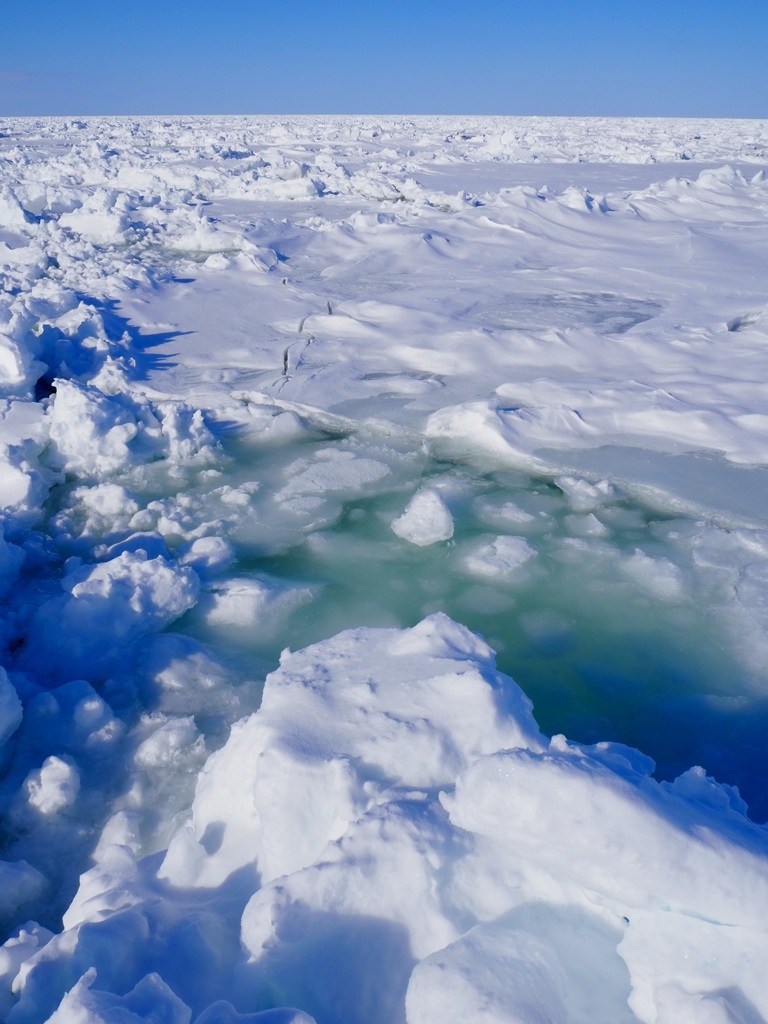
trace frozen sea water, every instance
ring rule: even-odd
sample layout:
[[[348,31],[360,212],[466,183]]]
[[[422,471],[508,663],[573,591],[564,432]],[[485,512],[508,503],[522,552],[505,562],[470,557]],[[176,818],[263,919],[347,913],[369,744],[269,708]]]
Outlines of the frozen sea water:
[[[0,498],[0,804],[2,808],[0,1011],[13,1024],[74,1020],[269,1021],[347,1024],[468,1020],[491,1005],[498,1020],[647,1021],[765,1019],[763,899],[768,880],[765,666],[768,631],[768,535],[765,510],[766,142],[762,123],[473,119],[216,119],[17,121],[4,126],[0,164]]]
[[[468,466],[441,462],[400,446],[370,450],[361,444],[356,457],[385,459],[393,470],[370,486],[366,497],[348,494],[325,500],[323,530],[280,539],[276,554],[264,547],[267,531],[251,545],[241,542],[237,571],[267,575],[314,595],[291,612],[278,631],[232,630],[218,623],[203,631],[204,640],[224,642],[231,657],[259,658],[271,668],[284,646],[296,649],[357,625],[408,627],[439,610],[484,635],[497,653],[499,667],[517,681],[533,700],[541,728],[591,743],[608,736],[644,750],[656,760],[660,778],[673,778],[691,764],[705,762],[719,779],[738,785],[759,821],[764,815],[768,767],[763,750],[762,674],[741,649],[752,610],[736,604],[726,617],[732,575],[696,559],[701,544],[723,545],[723,561],[731,530],[710,525],[708,535],[695,518],[644,502],[624,492],[568,497],[563,477],[536,477],[501,471],[481,473]],[[452,539],[420,548],[396,536],[390,527],[417,486],[431,486],[443,495],[455,521]],[[535,556],[509,572],[485,573],[467,558],[500,536],[525,539]],[[271,494],[255,495],[256,517],[263,524],[274,514]],[[194,610],[175,627],[201,637],[200,619]],[[328,447],[325,440],[301,446],[303,460]],[[289,472],[296,448],[281,452]],[[271,473],[281,463],[271,455]]]

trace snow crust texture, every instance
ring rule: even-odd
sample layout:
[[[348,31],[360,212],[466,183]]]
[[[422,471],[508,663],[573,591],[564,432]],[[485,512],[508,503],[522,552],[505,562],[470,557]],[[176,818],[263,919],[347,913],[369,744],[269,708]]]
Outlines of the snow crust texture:
[[[0,127],[0,1017],[10,1024],[637,1024],[757,1024],[768,1019],[768,830],[768,711],[768,401],[768,123],[535,118],[231,118],[6,119]]]

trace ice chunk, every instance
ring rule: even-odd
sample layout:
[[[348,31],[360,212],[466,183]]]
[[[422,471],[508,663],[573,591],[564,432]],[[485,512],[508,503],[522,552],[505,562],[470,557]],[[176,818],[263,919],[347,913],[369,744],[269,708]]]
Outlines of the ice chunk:
[[[317,589],[310,586],[291,585],[267,577],[241,575],[233,579],[223,579],[208,583],[201,593],[194,616],[202,618],[207,625],[216,629],[227,628],[271,631],[293,611],[313,598]]]
[[[191,637],[165,633],[143,641],[138,665],[137,682],[145,706],[151,710],[175,715],[220,713],[228,709],[234,713],[239,706],[239,699],[232,685],[232,677],[223,664]]]
[[[628,966],[633,988],[629,1003],[641,1021],[653,1020],[661,1024],[672,1024],[685,1019],[727,1024],[732,1021],[759,1021],[768,1017],[768,1003],[762,966],[768,953],[768,941],[764,929],[727,925],[670,910],[662,915],[635,911],[618,950]]]
[[[180,402],[158,403],[157,410],[160,417],[165,449],[171,462],[177,464],[212,464],[217,460],[219,453],[219,445],[207,425],[201,410],[192,408]]]
[[[68,504],[49,520],[49,530],[60,546],[67,545],[68,549],[88,557],[93,551],[100,560],[106,560],[116,538],[125,539],[130,532],[129,521],[139,510],[139,505],[134,497],[122,486],[112,483],[103,483],[92,486],[82,486],[72,489]]]
[[[52,463],[68,472],[99,477],[113,473],[157,456],[165,456],[175,470],[180,465],[195,463],[207,465],[218,458],[218,445],[205,423],[202,413],[178,402],[158,403],[155,408],[141,395],[105,394],[97,387],[70,380],[57,380],[55,398],[49,410],[50,437],[54,447]]]
[[[455,794],[442,797],[454,824],[488,841],[478,846],[478,857],[500,865],[504,861],[520,885],[521,874],[531,882],[544,872],[556,879],[560,900],[582,902],[585,893],[597,894],[631,918],[635,909],[679,912],[733,926],[759,927],[756,893],[768,892],[768,840],[764,829],[752,823],[730,805],[730,794],[724,793],[724,807],[689,799],[684,789],[663,785],[596,747],[589,751],[554,737],[546,755],[524,750],[501,752],[475,761],[458,781]],[[547,843],[554,830],[564,838],[564,845]],[[732,864],[728,872],[721,871],[723,856]],[[519,898],[509,891],[509,899],[516,905]],[[474,871],[485,871],[474,861]]]
[[[191,566],[198,575],[205,575],[214,574],[230,567],[235,560],[235,554],[231,544],[224,537],[214,536],[197,538],[178,553],[179,564]]]
[[[524,537],[499,536],[494,539],[476,544],[461,558],[461,565],[465,572],[472,576],[504,582],[512,582],[519,577],[521,568],[536,555],[536,551]]]
[[[126,552],[109,561],[76,569],[64,578],[61,585],[69,593],[45,602],[35,614],[30,627],[31,642],[23,656],[24,664],[39,670],[42,666],[60,676],[105,677],[125,656],[126,648],[140,636],[162,629],[192,607],[197,599],[199,584],[197,576],[189,567],[175,567],[161,556],[151,559],[142,551]],[[42,658],[53,659],[53,664],[45,667]]]
[[[26,391],[45,368],[34,356],[33,352],[26,346],[7,333],[0,331],[0,391],[6,394],[12,394]]]
[[[189,1024],[192,1012],[174,993],[157,973],[148,974],[130,991],[121,997],[91,988],[97,980],[97,971],[91,968],[63,998],[58,1008],[48,1019],[47,1024],[70,1024],[81,1021],[85,1024],[140,1024]]]
[[[490,498],[483,496],[475,499],[472,503],[473,511],[480,521],[495,529],[506,529],[517,530],[534,528],[538,525],[542,527],[546,526],[550,521],[546,515],[535,516],[507,498]]]
[[[622,563],[622,569],[630,578],[653,597],[667,601],[678,601],[683,597],[684,591],[683,576],[679,567],[666,557],[651,557],[637,548],[633,555]]]
[[[143,990],[147,982],[142,980],[149,965],[155,968],[182,1001],[199,1012],[231,989],[226,981],[239,951],[236,935],[224,922],[233,912],[214,900],[210,910],[199,903],[191,913],[185,898],[179,902],[167,888],[160,900],[143,868],[139,869],[130,851],[123,846],[108,846],[97,865],[83,874],[76,898],[64,917],[64,930],[24,963],[13,986],[19,1000],[14,1012],[18,1021],[47,1020],[76,978],[93,969],[98,972],[99,993],[107,998],[110,1022],[123,1019],[118,1010],[123,1005],[111,994],[128,992],[125,1001],[138,1013],[138,1007],[129,990],[139,982]],[[163,987],[149,986],[142,1012],[145,1016],[162,1007],[168,1012]]]
[[[33,955],[52,938],[52,932],[33,921],[28,921],[22,926],[14,930],[0,949],[0,1013],[6,1020],[16,1000],[12,992],[12,986],[23,963]],[[8,891],[8,879],[3,879],[2,892]],[[0,875],[4,869],[0,861]]]
[[[139,507],[135,500],[124,487],[114,483],[103,483],[92,486],[76,488],[72,493],[73,499],[79,500],[89,512],[111,523],[117,517],[122,515],[129,516],[138,511]]]
[[[96,864],[80,876],[78,889],[72,902],[63,916],[64,929],[71,932],[81,924],[108,916],[116,911],[130,907],[140,907],[142,900],[142,888],[139,881],[136,859],[132,851],[126,846],[111,844],[103,850]],[[51,952],[63,941],[59,936]],[[64,946],[70,945],[65,941]]]
[[[124,732],[124,724],[113,715],[109,706],[85,680],[74,680],[61,686],[35,694],[26,702],[25,717],[29,726],[26,736],[33,736],[37,744],[76,756],[82,752],[104,755]]]
[[[486,925],[473,928],[452,945],[422,960],[416,967],[411,977],[406,997],[407,1024],[463,1024],[470,1021],[486,1021],[491,1024],[549,1024],[575,1020],[567,1010],[565,979],[556,955],[549,945],[524,932]]]
[[[440,877],[447,869],[454,851],[444,822],[428,804],[405,801],[380,806],[352,825],[340,841],[328,848],[320,862],[267,884],[252,896],[242,916],[241,941],[251,957],[252,983],[266,989],[277,984],[283,1000],[305,1008],[319,1020],[384,1024],[403,1019],[403,1006],[407,983],[416,962],[459,937],[440,897]]]
[[[125,194],[101,188],[97,188],[78,209],[59,215],[59,225],[77,233],[88,241],[103,245],[124,244],[131,236],[131,226],[129,212],[131,199]]]
[[[302,460],[289,468],[290,480],[275,496],[280,501],[306,495],[346,492],[356,494],[365,490],[367,485],[379,480],[390,473],[389,466],[380,461],[356,455],[351,451],[332,449],[324,449],[316,452],[314,461],[310,462]]]
[[[411,499],[402,515],[396,518],[391,524],[393,532],[403,539],[418,546],[427,546],[440,541],[446,540],[453,536],[454,525],[452,516],[439,493],[431,488],[421,488]]]
[[[81,474],[109,474],[127,466],[133,457],[128,445],[138,436],[139,428],[136,418],[120,398],[107,396],[97,389],[70,381],[56,380],[56,398],[50,409],[50,435],[57,454],[57,460],[63,469]]]
[[[7,444],[0,441],[0,512],[13,516],[14,523],[23,526],[39,520],[41,507],[45,499],[48,487],[47,483],[37,463],[36,456],[40,446],[31,442],[23,444]]]
[[[195,760],[204,749],[204,742],[198,731],[193,718],[189,716],[170,719],[165,722],[140,744],[134,756],[135,764],[141,768],[168,766],[180,761]]]
[[[71,806],[77,798],[80,787],[80,777],[77,767],[68,760],[53,755],[46,758],[41,768],[31,771],[25,780],[24,788],[30,806],[46,817],[54,815]]]
[[[572,534],[581,537],[593,537],[600,538],[610,536],[610,531],[592,512],[585,514],[571,515],[564,517],[564,523]]]
[[[526,699],[514,684],[496,674],[491,651],[473,634],[437,613],[404,633],[386,629],[355,629],[283,658],[280,669],[267,678],[260,712],[234,726],[227,745],[211,757],[198,783],[194,807],[194,830],[199,842],[214,825],[222,837],[215,853],[202,862],[198,884],[217,884],[242,865],[255,861],[264,881],[313,862],[328,841],[339,837],[385,787],[431,789],[451,785],[458,771],[486,751],[523,745],[538,749],[541,742]],[[173,881],[182,871],[185,885],[191,883],[185,868],[191,836],[183,833],[169,851],[164,871]],[[499,702],[501,687],[513,715],[502,714]]]
[[[97,865],[112,857],[111,846],[125,847],[134,857],[139,855],[141,849],[140,828],[142,821],[142,815],[137,812],[122,810],[110,817],[104,826],[96,848],[93,854],[93,859]]]
[[[591,512],[602,506],[616,501],[619,496],[616,487],[606,480],[593,484],[583,479],[571,476],[560,476],[555,479],[555,483],[564,493],[572,509],[576,512]]]
[[[432,414],[426,424],[425,433],[436,452],[452,457],[498,461],[499,464],[525,470],[547,467],[527,449],[533,446],[540,447],[546,442],[537,438],[531,445],[523,430],[530,418],[537,420],[536,411],[530,415],[527,410],[497,410],[493,403],[482,401],[443,408]],[[583,423],[558,422],[551,427],[551,434],[545,440],[570,446],[571,435],[574,431],[580,436],[583,432]]]
[[[272,445],[277,444],[281,445],[315,436],[317,431],[294,411],[269,404],[261,394],[244,394],[242,399],[246,404],[228,412],[230,417],[236,417],[239,436],[252,440],[261,446],[267,444]]]
[[[570,1024],[592,1024],[599,1019],[617,1024],[638,1024],[627,1002],[631,987],[629,973],[616,948],[622,931],[607,921],[603,913],[536,899],[490,923],[477,925],[448,947],[422,960],[413,971],[406,998],[406,1013],[409,1024],[431,1020],[436,1009],[443,1009],[442,1021],[461,1021],[487,1018],[496,1021],[566,1021]]]
[[[17,196],[12,188],[4,183],[0,186],[0,227],[7,228],[23,229],[27,226],[28,218]]]

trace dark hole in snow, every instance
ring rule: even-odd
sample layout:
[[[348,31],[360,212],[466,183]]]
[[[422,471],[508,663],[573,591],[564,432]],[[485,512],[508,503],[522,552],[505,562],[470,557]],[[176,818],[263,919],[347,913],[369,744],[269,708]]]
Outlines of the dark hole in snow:
[[[40,402],[52,396],[57,391],[51,379],[44,375],[39,378],[35,383],[34,390],[34,398],[36,402]]]

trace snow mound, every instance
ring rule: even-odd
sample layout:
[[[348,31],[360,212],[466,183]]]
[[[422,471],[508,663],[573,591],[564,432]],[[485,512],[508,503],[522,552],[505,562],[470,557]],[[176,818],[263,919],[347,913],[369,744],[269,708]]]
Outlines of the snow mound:
[[[328,842],[341,836],[349,825],[392,790],[433,789],[450,784],[460,769],[480,754],[502,746],[538,745],[538,735],[525,698],[518,691],[519,722],[501,715],[499,684],[490,650],[465,629],[438,615],[400,636],[388,630],[357,630],[283,658],[280,669],[267,678],[260,712],[236,725],[226,746],[212,757],[199,781],[193,809],[195,833],[182,832],[172,844],[161,873],[170,880],[199,885],[219,884],[246,863],[255,863],[263,880],[269,880],[312,863]],[[200,845],[209,829],[219,832],[216,852],[208,857]],[[387,668],[378,672],[371,667],[383,661]],[[190,843],[196,857],[190,861]]]
[[[768,1014],[761,967],[768,947],[761,911],[768,894],[768,832],[747,820],[739,795],[693,768],[671,784],[653,780],[651,759],[618,744],[582,745],[541,737],[522,691],[495,670],[492,652],[479,637],[439,613],[408,630],[357,628],[285,657],[268,679],[259,711],[237,723],[224,747],[209,757],[198,779],[191,824],[178,828],[163,859],[137,864],[129,846],[105,843],[65,918],[65,931],[28,957],[14,985],[19,1001],[9,1019],[16,1024],[53,1012],[135,1013],[145,990],[180,1021],[189,1008],[204,1020],[240,1020],[233,1006],[248,1006],[255,1023],[277,998],[321,1022],[388,1024],[471,1019],[482,1013],[497,1021],[670,1021],[700,1005],[734,1020],[745,1006]],[[199,743],[191,717],[157,728],[136,754],[141,764],[167,765],[181,748]],[[46,788],[46,813],[62,813],[75,789],[61,762]],[[179,943],[200,968],[194,975],[178,973]],[[121,950],[123,967],[110,966],[99,953],[107,944]],[[192,930],[186,907],[197,898],[207,909]],[[217,934],[219,967],[204,966]],[[125,842],[126,826],[110,824],[112,842]],[[234,978],[222,1003],[221,974]],[[275,1020],[308,1019],[284,1009]]]

